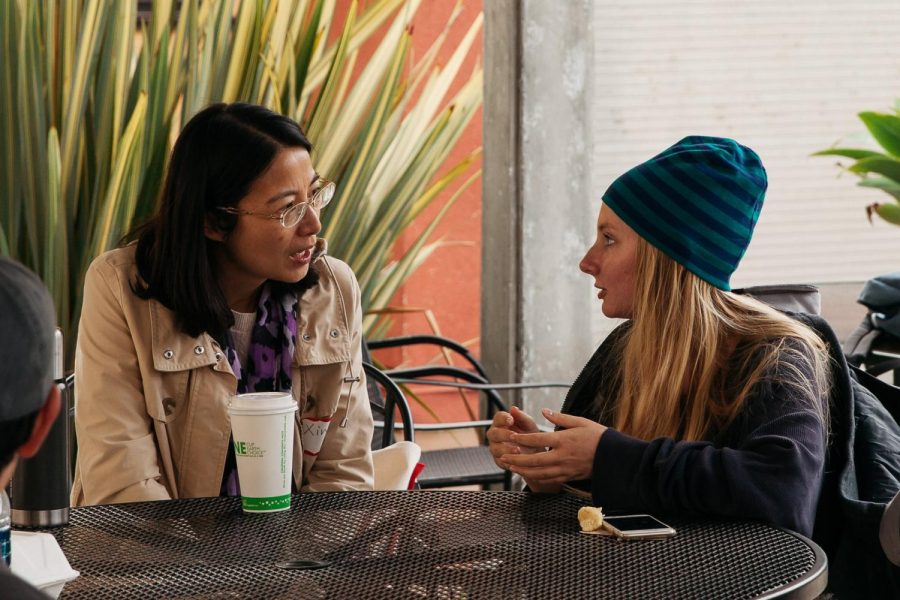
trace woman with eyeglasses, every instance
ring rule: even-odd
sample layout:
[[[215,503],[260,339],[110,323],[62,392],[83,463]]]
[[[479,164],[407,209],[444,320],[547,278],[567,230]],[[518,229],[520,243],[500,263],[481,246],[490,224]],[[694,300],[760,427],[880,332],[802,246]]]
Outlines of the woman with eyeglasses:
[[[293,489],[297,491],[371,490],[374,477],[370,449],[373,427],[361,363],[361,311],[359,285],[347,264],[326,255],[319,214],[334,196],[335,185],[321,177],[311,162],[311,145],[296,122],[260,106],[238,103],[212,105],[190,119],[175,142],[158,213],[126,238],[127,244],[96,258],[87,272],[76,354],[76,429],[79,448],[71,504],[78,505],[240,494],[226,405],[233,394],[258,391],[289,391],[297,401],[293,443]]]

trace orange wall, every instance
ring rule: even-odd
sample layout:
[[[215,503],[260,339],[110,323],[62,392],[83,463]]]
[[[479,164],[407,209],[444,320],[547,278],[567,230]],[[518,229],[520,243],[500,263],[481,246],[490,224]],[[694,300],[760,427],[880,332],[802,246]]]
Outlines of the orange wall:
[[[431,308],[444,335],[461,342],[474,341],[473,349],[477,352],[480,332],[481,248],[481,183],[479,179],[467,189],[448,213],[435,233],[435,239],[442,239],[453,244],[438,249],[402,289],[400,297],[394,302],[410,307]],[[425,0],[414,20],[413,38],[415,54],[420,55],[443,28],[455,4],[452,0]],[[447,60],[482,9],[482,0],[466,0],[442,50],[440,60]],[[479,110],[449,157],[447,166],[455,164],[482,143],[482,116]],[[427,331],[427,324],[422,316],[405,318],[396,333],[419,333]],[[434,204],[403,237],[408,245],[440,209]],[[470,73],[476,62],[483,62],[482,43],[478,40],[461,72],[465,75]],[[460,183],[481,167],[480,162],[460,179]],[[448,92],[452,96],[459,88],[453,88]]]
[[[401,290],[391,305],[431,309],[443,335],[462,342],[472,342],[469,346],[477,353],[479,347],[480,323],[481,231],[481,183],[479,179],[461,196],[435,231],[433,239],[443,239],[448,245],[438,249]],[[453,0],[423,0],[413,20],[413,57],[422,56],[444,28],[457,2]],[[439,54],[438,64],[446,62],[482,9],[482,0],[461,0],[462,11],[457,17]],[[482,116],[479,110],[449,157],[442,173],[482,143]],[[430,207],[400,239],[398,246],[399,253],[410,246],[451,194],[452,190]],[[431,332],[428,323],[422,314],[395,317],[393,335]],[[483,62],[482,42],[480,35],[460,73],[467,78],[475,65]],[[425,360],[433,357],[435,350],[427,350],[401,357]],[[371,55],[374,44],[362,48],[357,65],[365,64],[366,54]],[[346,14],[350,0],[337,0],[337,14]],[[481,167],[480,161],[457,181],[457,186]],[[458,80],[448,92],[447,100],[456,94],[461,84]],[[401,356],[384,354],[378,357],[395,363]]]
[[[433,314],[442,335],[466,344],[478,357],[480,344],[481,242],[481,181],[477,180],[460,197],[433,234],[432,239],[440,239],[448,244],[435,251],[393,299],[392,306],[429,309]],[[423,0],[412,22],[412,57],[422,56],[444,28],[457,4],[456,0]],[[438,56],[438,65],[446,62],[482,10],[482,0],[460,0],[461,9]],[[443,421],[468,419],[466,410],[453,390],[432,387],[414,392],[437,412]],[[479,161],[457,180],[456,185],[420,216],[415,224],[399,238],[397,252],[402,252],[414,242],[417,236],[431,221],[455,189],[482,166]],[[482,111],[478,110],[438,176],[482,144]],[[383,351],[376,357],[390,367],[403,362],[414,364],[440,360],[434,347],[421,347],[412,351]],[[424,315],[414,313],[395,317],[390,335],[430,333],[431,329]],[[483,63],[483,28],[460,72],[463,78],[468,77],[475,65]],[[413,400],[412,406],[416,422],[434,421],[429,411]],[[363,66],[376,45],[373,40],[360,50],[357,67]],[[351,0],[336,0],[337,15],[346,15]],[[469,410],[478,411],[478,395],[468,394]],[[447,101],[458,92],[462,82],[458,81],[448,90]]]

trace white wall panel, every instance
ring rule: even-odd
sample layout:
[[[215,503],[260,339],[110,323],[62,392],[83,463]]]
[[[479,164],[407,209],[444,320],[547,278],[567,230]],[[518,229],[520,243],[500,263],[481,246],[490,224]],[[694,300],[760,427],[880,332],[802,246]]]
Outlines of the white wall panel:
[[[861,282],[876,274],[900,269],[900,229],[879,222],[872,226],[865,219],[864,206],[889,197],[856,186],[856,177],[838,171],[834,159],[809,155],[849,135],[851,143],[867,144],[863,126],[855,115],[862,110],[890,110],[900,93],[900,54],[896,35],[900,28],[900,0],[858,0],[852,3],[817,0],[693,0],[595,0],[591,6],[593,56],[590,107],[592,149],[591,198],[585,199],[597,208],[602,191],[618,174],[688,134],[731,136],[759,151],[769,173],[769,192],[750,250],[732,281],[737,285],[783,282]],[[599,339],[612,324],[598,317],[592,330]]]

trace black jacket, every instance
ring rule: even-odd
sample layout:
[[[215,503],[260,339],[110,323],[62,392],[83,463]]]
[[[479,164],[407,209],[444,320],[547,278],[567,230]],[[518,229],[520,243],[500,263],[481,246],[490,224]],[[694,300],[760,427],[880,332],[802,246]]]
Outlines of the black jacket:
[[[829,590],[840,599],[900,598],[900,569],[887,561],[878,538],[878,528],[887,504],[900,488],[900,389],[847,364],[835,334],[823,320],[805,315],[793,315],[817,331],[832,347],[833,387],[831,398],[831,440],[828,448],[825,477],[818,507],[813,538],[826,552],[829,562]]]
[[[783,526],[807,535],[811,534],[825,465],[826,439],[825,427],[814,406],[816,401],[786,384],[776,369],[754,387],[740,415],[727,427],[710,433],[706,440],[690,442],[664,438],[646,441],[609,429],[603,435],[596,450],[593,473],[589,486],[595,504],[605,509],[680,515],[686,514],[756,519]],[[607,425],[613,421],[614,406],[603,398],[597,398],[609,385],[605,379],[619,370],[609,350],[620,340],[627,323],[618,329],[602,344],[570,391],[562,411],[595,419]],[[785,353],[775,369],[788,364],[812,377],[810,361],[798,359],[794,353]]]

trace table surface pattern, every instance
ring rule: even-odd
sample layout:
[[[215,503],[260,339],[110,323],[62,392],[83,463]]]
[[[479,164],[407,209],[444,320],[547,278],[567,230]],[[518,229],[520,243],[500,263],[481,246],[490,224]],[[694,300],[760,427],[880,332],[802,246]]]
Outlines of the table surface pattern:
[[[300,494],[293,497],[290,511],[259,515],[243,514],[237,498],[216,498],[101,506],[72,509],[69,526],[53,530],[73,568],[82,575],[65,586],[62,598],[429,598],[696,598],[811,597],[824,587],[825,558],[814,544],[785,530],[751,522],[670,520],[678,535],[665,540],[620,542],[613,538],[578,533],[577,510],[584,503],[575,497],[537,495],[520,492],[417,491]],[[300,559],[324,561],[330,565],[316,570],[286,570],[277,563]]]

